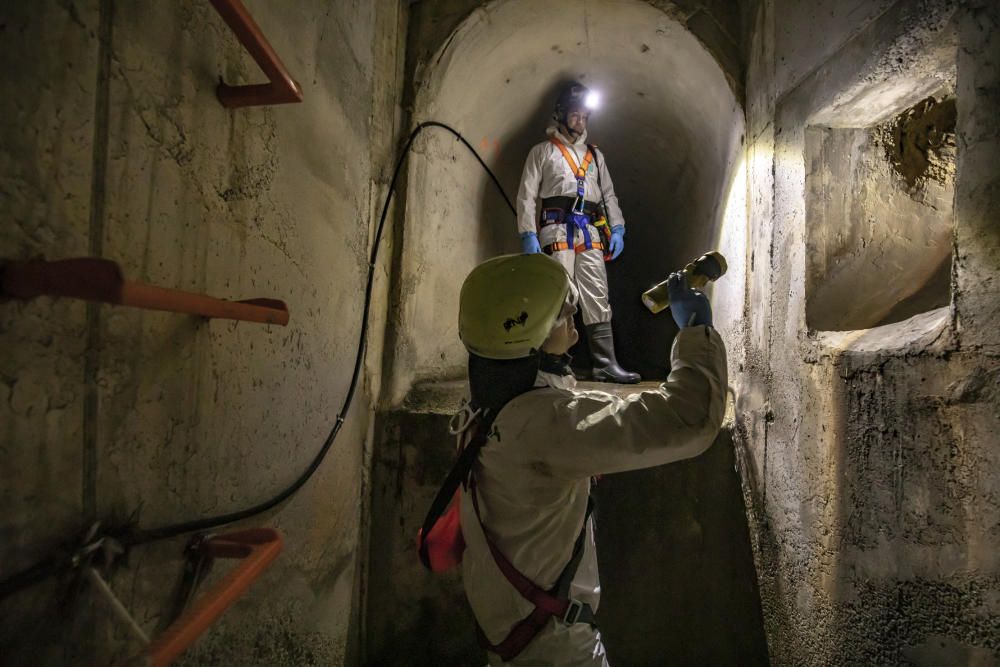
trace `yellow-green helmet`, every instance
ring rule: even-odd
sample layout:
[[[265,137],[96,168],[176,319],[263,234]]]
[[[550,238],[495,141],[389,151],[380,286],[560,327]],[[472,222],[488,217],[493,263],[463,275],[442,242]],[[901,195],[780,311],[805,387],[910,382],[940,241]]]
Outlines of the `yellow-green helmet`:
[[[463,284],[460,295],[459,336],[469,352],[488,359],[507,360],[526,357],[538,350],[547,338],[558,318],[570,287],[569,276],[558,262],[542,253],[498,256],[474,268]]]

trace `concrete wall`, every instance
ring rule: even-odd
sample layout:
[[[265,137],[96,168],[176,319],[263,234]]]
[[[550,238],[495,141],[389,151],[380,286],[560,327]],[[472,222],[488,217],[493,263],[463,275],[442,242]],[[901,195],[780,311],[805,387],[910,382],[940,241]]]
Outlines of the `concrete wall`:
[[[997,449],[999,368],[996,283],[1000,270],[996,219],[999,19],[996,3],[901,2],[800,2],[766,0],[755,18],[747,81],[750,203],[748,307],[743,341],[746,371],[737,409],[742,446],[738,450],[750,515],[771,659],[774,664],[843,665],[865,664],[984,665],[1000,661],[1000,550]],[[822,232],[807,205],[808,127],[872,127],[948,84],[948,61],[956,68],[957,135],[951,304],[892,325],[857,331],[811,334],[807,325],[807,270],[818,260],[808,238]]]
[[[0,196],[7,219],[0,229],[0,258],[99,256],[117,260],[131,279],[230,298],[273,297],[287,301],[292,317],[286,328],[46,299],[0,305],[0,418],[5,465],[0,467],[3,513],[0,559],[4,577],[49,554],[92,522],[148,527],[240,509],[270,497],[298,476],[315,456],[341,405],[355,357],[373,216],[391,165],[405,14],[399,2],[246,4],[304,91],[304,104],[228,111],[213,96],[219,75],[230,83],[259,82],[264,77],[208,3],[95,2],[6,3],[1,11],[3,62]],[[305,489],[277,510],[246,523],[281,529],[287,544],[275,566],[196,648],[189,664],[331,664],[353,662],[359,634],[363,496],[367,495],[368,439],[381,357],[377,317],[371,366],[331,454]],[[0,646],[5,665],[98,663],[127,654],[137,646],[93,590],[51,581],[3,601]],[[181,578],[183,538],[135,549],[108,579],[145,630],[153,634],[168,622],[174,587]],[[385,310],[384,284],[375,309]]]
[[[379,412],[375,456],[373,463],[371,543],[367,605],[367,639],[365,665],[447,665],[477,667],[486,664],[486,655],[476,640],[474,619],[462,586],[460,568],[444,574],[430,574],[420,562],[415,549],[415,539],[429,506],[453,464],[454,442],[448,434],[448,422],[467,393],[466,382],[439,383],[418,399],[415,392],[401,410]]]
[[[715,288],[733,308],[721,310],[717,321],[726,331],[742,311],[743,223],[743,166],[739,159],[743,130],[743,113],[722,69],[705,47],[667,12],[637,0],[598,3],[576,2],[556,4],[514,0],[490,3],[472,11],[434,53],[411,46],[441,39],[439,23],[455,23],[454,2],[419,10],[442,13],[441,22],[415,20],[410,32],[414,121],[439,120],[454,126],[480,151],[511,198],[516,194],[525,157],[531,146],[543,140],[558,87],[573,77],[603,90],[605,105],[592,119],[589,140],[598,143],[605,154],[628,226],[625,253],[608,267],[618,351],[622,363],[653,378],[666,376],[666,349],[675,330],[670,318],[652,316],[640,305],[639,294],[694,257],[718,245],[731,254],[731,274]],[[387,345],[391,366],[384,401],[397,407],[414,382],[463,376],[466,356],[457,339],[457,300],[462,277],[483,258],[519,249],[514,217],[473,157],[449,135],[434,129],[418,139],[409,165],[405,223],[401,228],[393,338]]]

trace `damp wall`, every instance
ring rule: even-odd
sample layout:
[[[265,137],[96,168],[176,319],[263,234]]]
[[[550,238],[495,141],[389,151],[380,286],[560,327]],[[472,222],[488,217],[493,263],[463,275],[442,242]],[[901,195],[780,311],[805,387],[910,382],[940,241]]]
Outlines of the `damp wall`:
[[[286,301],[292,317],[286,328],[44,298],[0,304],[0,500],[0,569],[5,577],[43,558],[67,552],[89,525],[152,527],[241,509],[271,497],[301,474],[318,451],[343,402],[356,352],[375,211],[384,193],[396,143],[405,3],[246,2],[246,6],[304,92],[302,104],[227,110],[214,97],[219,77],[233,84],[262,82],[264,76],[208,2],[94,2],[5,3],[0,11],[0,44],[5,70],[0,96],[0,198],[5,219],[0,228],[0,258],[101,256],[117,261],[130,279],[228,298],[272,297]],[[380,264],[368,366],[339,438],[311,481],[292,500],[242,525],[275,527],[285,536],[284,552],[250,592],[198,643],[187,664],[353,664],[360,632],[360,585],[363,561],[362,498],[366,497],[372,405],[378,386],[387,265]],[[102,664],[132,654],[139,646],[92,588],[50,580],[0,602],[0,654],[7,665]],[[186,537],[134,549],[105,576],[142,628],[153,636],[170,622]]]
[[[747,81],[750,214],[746,325],[742,335],[746,369],[737,405],[738,457],[744,484],[772,664],[851,665],[857,664],[984,665],[1000,661],[1000,470],[996,435],[1000,427],[1000,340],[996,329],[1000,267],[997,171],[1000,70],[1000,14],[995,3],[912,1],[797,2],[764,0],[754,15]],[[953,89],[956,108],[953,182],[910,184],[885,150],[863,150],[863,145],[922,101]],[[899,317],[888,316],[881,306],[852,309],[884,290],[903,300],[943,264],[947,290]]]

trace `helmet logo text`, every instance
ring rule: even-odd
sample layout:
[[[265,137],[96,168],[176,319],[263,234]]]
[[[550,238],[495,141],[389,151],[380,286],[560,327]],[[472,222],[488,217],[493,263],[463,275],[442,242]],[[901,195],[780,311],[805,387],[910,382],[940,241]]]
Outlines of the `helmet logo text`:
[[[503,324],[504,328],[508,333],[516,325],[524,326],[528,318],[528,313],[523,310],[517,318],[508,318]]]

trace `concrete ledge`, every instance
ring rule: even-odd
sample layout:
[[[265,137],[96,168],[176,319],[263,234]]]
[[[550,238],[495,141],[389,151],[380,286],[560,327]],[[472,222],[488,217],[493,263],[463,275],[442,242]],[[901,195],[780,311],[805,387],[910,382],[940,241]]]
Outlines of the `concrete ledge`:
[[[944,307],[919,314],[897,323],[862,330],[842,331],[825,331],[817,332],[815,342],[821,356],[852,353],[893,352],[903,355],[916,353],[933,348],[949,330],[951,315],[951,307]]]

